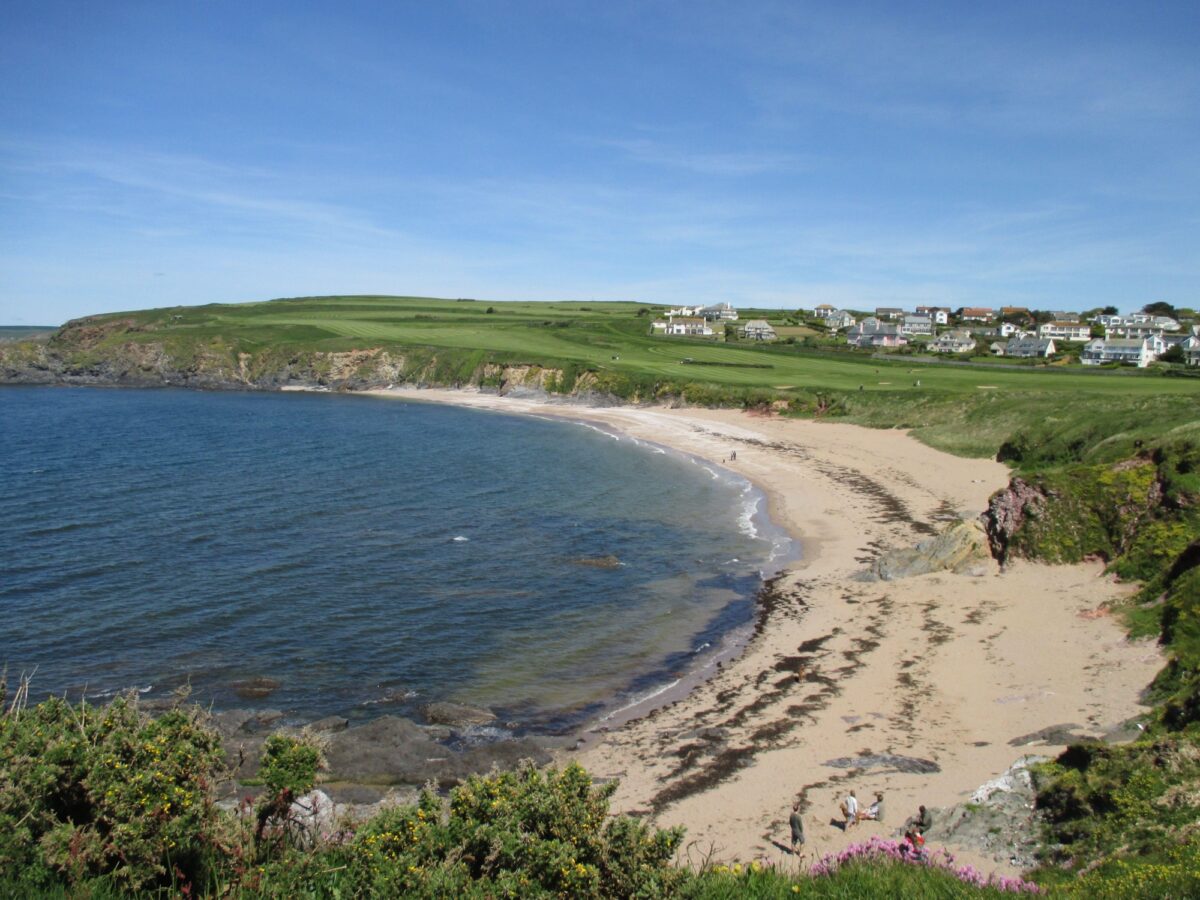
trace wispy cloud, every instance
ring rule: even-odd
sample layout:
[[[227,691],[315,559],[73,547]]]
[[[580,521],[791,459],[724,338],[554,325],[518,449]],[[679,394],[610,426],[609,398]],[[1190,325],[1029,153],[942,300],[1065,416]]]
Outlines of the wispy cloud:
[[[611,139],[599,141],[600,145],[614,149],[626,158],[636,162],[713,176],[743,176],[801,171],[810,167],[811,161],[797,154],[785,153],[734,152],[715,152],[679,147],[660,141],[639,138],[635,139]]]
[[[0,167],[40,185],[45,203],[64,198],[76,208],[90,204],[107,213],[135,209],[148,220],[157,221],[164,212],[163,201],[175,201],[187,207],[254,218],[268,224],[280,222],[328,232],[365,234],[380,237],[403,237],[403,233],[375,222],[360,209],[308,197],[299,185],[306,179],[260,166],[236,165],[192,155],[150,152],[108,145],[61,145],[8,143],[0,145]],[[111,194],[101,190],[105,185],[114,190]]]

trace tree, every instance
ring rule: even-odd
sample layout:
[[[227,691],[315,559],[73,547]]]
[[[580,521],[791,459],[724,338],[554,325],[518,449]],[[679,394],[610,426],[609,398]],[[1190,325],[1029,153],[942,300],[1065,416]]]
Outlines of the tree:
[[[1164,301],[1157,301],[1146,304],[1143,308],[1143,312],[1150,315],[1164,316],[1174,318],[1177,314],[1174,306]]]

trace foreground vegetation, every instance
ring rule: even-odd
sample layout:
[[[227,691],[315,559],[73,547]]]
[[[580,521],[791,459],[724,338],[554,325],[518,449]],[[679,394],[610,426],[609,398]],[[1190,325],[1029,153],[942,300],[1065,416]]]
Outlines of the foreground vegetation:
[[[880,427],[906,427],[932,445],[963,455],[996,456],[1014,466],[1014,485],[993,503],[992,536],[996,555],[1068,562],[1099,556],[1116,576],[1143,584],[1123,613],[1133,634],[1157,638],[1169,661],[1147,692],[1155,707],[1130,745],[1077,745],[1036,773],[1046,832],[1044,865],[1032,876],[1049,891],[1104,896],[1194,896],[1200,893],[1200,380],[1169,369],[1145,372],[1082,372],[1043,367],[948,366],[811,351],[797,344],[768,347],[649,337],[650,308],[633,304],[534,304],[355,297],[123,313],[71,323],[47,342],[0,345],[0,372],[47,372],[66,380],[271,388],[290,383],[352,388],[402,382],[536,388],[554,394],[767,407]],[[264,799],[238,816],[212,805],[221,754],[198,713],[180,709],[150,723],[126,700],[100,711],[49,700],[29,710],[14,702],[0,721],[0,879],[0,893],[159,890],[254,896],[407,894],[659,896],[967,896],[991,890],[948,868],[913,867],[882,853],[864,853],[810,877],[751,868],[677,866],[683,835],[606,815],[610,788],[596,788],[580,769],[473,778],[446,798],[427,793],[419,805],[353,828],[313,836],[289,825],[290,800],[311,786],[317,754],[281,737]]]
[[[0,719],[0,890],[15,896],[99,897],[138,894],[263,897],[468,896],[670,897],[923,895],[959,898],[1035,888],[1016,879],[993,880],[955,865],[948,855],[906,860],[894,842],[876,840],[820,862],[809,874],[785,873],[754,864],[706,864],[694,869],[673,864],[684,839],[683,829],[659,830],[633,818],[609,816],[609,799],[616,785],[596,786],[579,766],[541,771],[529,766],[516,772],[472,777],[445,796],[426,789],[416,804],[388,809],[366,822],[338,821],[329,816],[307,815],[321,754],[310,738],[279,735],[269,738],[260,773],[265,788],[259,799],[222,812],[213,801],[222,774],[222,752],[198,707],[178,707],[155,720],[141,714],[133,695],[100,709],[53,699],[26,710],[18,697]]]

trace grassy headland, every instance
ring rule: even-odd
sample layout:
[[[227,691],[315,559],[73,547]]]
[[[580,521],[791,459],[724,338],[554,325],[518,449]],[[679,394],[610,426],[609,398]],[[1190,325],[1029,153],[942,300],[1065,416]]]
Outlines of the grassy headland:
[[[1100,555],[1116,574],[1145,584],[1125,613],[1134,633],[1158,635],[1170,662],[1149,689],[1157,707],[1133,744],[1076,746],[1038,774],[1046,826],[1046,866],[1036,877],[1066,893],[1085,883],[1089,894],[1181,895],[1200,884],[1200,608],[1200,380],[1178,370],[1086,371],[1071,367],[949,364],[805,348],[802,344],[762,344],[650,336],[655,307],[620,303],[506,303],[382,297],[330,297],[116,313],[70,322],[46,341],[0,344],[0,382],[91,383],[273,389],[292,384],[350,389],[406,383],[537,389],[548,393],[642,402],[675,402],[767,408],[878,427],[904,427],[929,444],[964,456],[999,456],[1015,469],[1010,489],[996,496],[986,517],[995,554],[1059,562]],[[706,873],[712,897],[754,888],[748,882],[726,888],[717,873]],[[680,883],[654,863],[655,887],[678,893]],[[762,896],[793,891],[795,882],[761,883]],[[333,893],[335,882],[304,884],[315,894]],[[333,849],[329,872],[350,865]],[[743,317],[777,318],[776,311],[743,311]],[[1074,886],[1065,877],[1084,871],[1092,874]],[[412,857],[413,866],[430,866],[433,857]]]
[[[802,414],[831,415],[874,427],[911,427],[922,440],[955,453],[990,457],[1016,429],[1032,424],[1141,439],[1193,420],[1200,397],[1200,378],[1164,377],[1159,371],[1095,371],[1077,367],[939,363],[883,355],[808,349],[802,344],[745,342],[651,336],[649,323],[662,308],[632,303],[498,302],[398,297],[353,296],[291,299],[257,303],[156,309],[94,316],[68,323],[45,344],[14,344],[0,350],[0,380],[15,380],[18,371],[42,371],[45,380],[272,388],[288,383],[310,383],[338,389],[398,383],[512,385],[507,369],[520,370],[532,386],[560,394],[592,392],[634,402],[681,400],[706,405],[766,405],[776,401]],[[743,317],[781,318],[778,310],[743,310]]]

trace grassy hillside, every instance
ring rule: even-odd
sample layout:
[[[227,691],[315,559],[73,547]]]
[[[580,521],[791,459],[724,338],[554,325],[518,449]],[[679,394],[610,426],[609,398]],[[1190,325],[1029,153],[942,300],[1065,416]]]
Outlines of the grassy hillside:
[[[336,388],[402,381],[488,384],[485,366],[538,366],[560,374],[537,385],[566,394],[580,387],[634,401],[680,398],[700,404],[755,405],[781,400],[800,413],[837,416],[874,427],[909,427],[930,444],[964,455],[992,455],[1018,428],[1041,423],[1052,429],[1101,432],[1141,440],[1194,419],[1200,399],[1200,377],[1165,377],[1157,371],[1083,369],[1079,366],[1007,365],[938,362],[805,348],[802,343],[759,344],[718,339],[650,336],[650,322],[662,308],[630,303],[537,303],[358,296],[287,299],[258,303],[134,311],[93,317],[67,324],[47,345],[69,372],[99,371],[99,381],[155,369],[189,377],[199,372],[254,387],[273,387],[284,381],[316,381]],[[331,375],[331,358],[369,349],[387,356],[358,360]],[[777,310],[744,310],[743,316],[785,321],[787,314]],[[15,347],[0,351],[0,375],[6,358],[28,364]]]
[[[908,393],[918,378],[928,392],[1024,391],[1077,392],[1142,396],[1164,393],[1200,396],[1200,382],[1148,379],[1138,373],[999,367],[969,367],[874,361],[857,354],[844,356],[806,352],[794,345],[726,343],[700,338],[651,337],[649,324],[658,308],[629,303],[487,303],[476,301],[360,296],[291,299],[240,305],[219,305],[113,314],[100,319],[127,320],[147,330],[133,340],[204,343],[228,339],[245,351],[268,346],[307,350],[337,351],[377,346],[485,351],[501,359],[558,366],[570,362],[585,367],[674,380],[683,378],[734,387],[765,388],[783,393],[804,387],[851,391],[859,388],[885,394]],[[742,317],[780,318],[780,310],[749,310]],[[690,368],[682,376],[678,367],[684,360]]]

